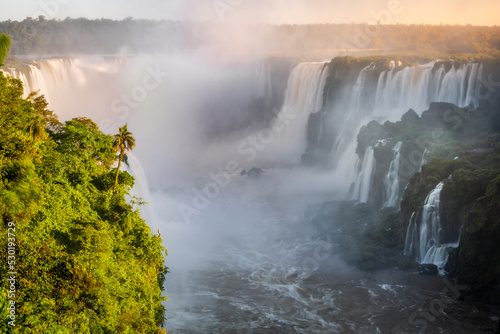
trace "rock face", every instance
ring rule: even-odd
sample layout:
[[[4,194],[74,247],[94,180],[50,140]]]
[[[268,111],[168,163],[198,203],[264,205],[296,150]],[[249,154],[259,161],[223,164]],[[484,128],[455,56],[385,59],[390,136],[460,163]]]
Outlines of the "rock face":
[[[428,275],[433,275],[438,274],[438,269],[436,265],[432,264],[423,264],[419,266],[420,273]]]
[[[463,219],[462,232],[460,244],[459,248],[450,252],[450,257],[448,261],[448,269],[451,274],[459,278],[462,283],[470,284],[476,293],[487,300],[496,304],[500,304],[500,249],[498,242],[500,239],[500,177],[497,177],[490,182],[484,195],[476,199],[472,206]]]
[[[329,156],[332,149],[338,139],[338,135],[343,132],[356,130],[354,123],[352,129],[343,127],[345,115],[352,107],[346,97],[350,95],[361,71],[371,64],[377,65],[366,72],[365,83],[359,93],[359,108],[368,110],[375,100],[375,92],[378,78],[381,71],[389,68],[388,59],[378,59],[343,57],[336,57],[328,65],[330,74],[325,85],[323,96],[323,107],[319,112],[310,114],[307,130],[307,141],[308,145],[306,151],[302,157],[302,162],[306,164],[312,164],[327,165]],[[351,135],[355,137],[356,133],[350,133],[343,136],[347,136]]]
[[[419,116],[412,108],[404,114],[399,122],[387,122],[383,124],[373,121],[362,128],[357,135],[357,145],[356,152],[360,162],[369,161],[371,181],[366,201],[362,200],[363,206],[356,205],[352,210],[359,213],[359,217],[342,211],[343,204],[338,208],[322,207],[315,220],[327,234],[331,224],[342,224],[337,220],[353,222],[342,228],[346,231],[361,221],[372,221],[375,233],[360,235],[349,232],[337,240],[346,259],[363,268],[378,267],[381,262],[364,245],[378,246],[392,238],[396,238],[381,259],[388,255],[399,245],[399,253],[403,248],[410,221],[413,215],[415,224],[422,221],[423,207],[427,197],[439,184],[439,209],[436,213],[439,223],[435,235],[439,235],[429,245],[439,250],[445,263],[447,257],[447,271],[458,279],[459,284],[470,284],[476,293],[500,304],[500,249],[497,245],[500,234],[500,91],[492,83],[500,82],[500,63],[496,61],[482,63],[483,73],[491,73],[487,83],[483,78],[480,85],[471,91],[470,80],[462,82],[461,90],[468,90],[466,96],[457,103],[470,106],[462,108],[450,103],[434,102]],[[361,114],[352,117],[360,117],[374,108],[376,100],[373,89],[381,72],[389,67],[382,60],[342,58],[335,58],[329,65],[330,74],[325,87],[323,109],[310,115],[307,131],[308,146],[301,160],[306,164],[316,164],[331,167],[329,159],[343,143],[342,138],[352,135],[351,123],[341,121],[347,110],[357,110]],[[371,209],[385,207],[391,211],[398,223],[397,232],[392,225],[387,231],[376,229],[382,225],[382,218],[378,216],[378,223],[369,219]],[[443,70],[447,72],[456,65],[462,65],[467,62],[440,61],[435,63],[432,75]],[[425,271],[435,272],[436,266],[430,265]],[[453,95],[441,99],[445,101],[454,100]],[[345,96],[357,97],[346,102]]]
[[[435,134],[435,141],[431,146],[431,156],[435,157],[410,179],[401,203],[400,223],[403,229],[407,228],[413,214],[420,215],[422,211],[423,200],[438,182],[444,183],[440,196],[440,242],[445,243],[460,240],[456,249],[448,248],[449,255],[446,268],[449,274],[457,278],[460,284],[468,284],[476,295],[495,303],[500,303],[500,248],[498,242],[500,235],[500,136],[491,116],[492,110],[472,110],[468,108],[458,108],[452,105],[435,103],[423,114],[419,122],[427,129],[434,129],[431,133]]]
[[[400,224],[406,229],[413,213],[421,214],[423,199],[430,190],[439,180],[443,180],[444,184],[441,194],[441,206],[440,215],[441,219],[440,238],[442,243],[453,242],[460,239],[457,249],[448,249],[449,256],[446,268],[450,275],[457,277],[460,284],[466,284],[471,285],[473,291],[495,303],[500,303],[500,248],[498,242],[500,234],[500,158],[499,152],[483,153],[481,158],[482,164],[473,164],[466,155],[462,158],[454,160],[446,159],[434,159],[409,181],[401,206]],[[473,156],[473,162],[478,158]]]
[[[413,214],[416,221],[421,222],[424,202],[427,196],[440,182],[444,183],[440,192],[439,229],[439,243],[446,244],[458,243],[458,248],[447,248],[448,258],[446,270],[462,284],[470,285],[475,294],[496,303],[500,304],[500,233],[500,128],[496,119],[500,113],[499,109],[495,103],[486,108],[460,108],[450,103],[432,103],[420,118],[413,110],[409,110],[402,118],[401,122],[379,124],[373,121],[363,128],[358,135],[358,146],[357,151],[361,158],[367,147],[372,146],[376,164],[369,204],[376,206],[383,204],[384,192],[384,176],[389,172],[396,144],[401,142],[400,155],[400,164],[398,173],[401,196],[399,216],[399,235],[405,235]],[[435,265],[428,265],[425,272],[434,272]],[[405,240],[399,240],[399,244],[404,244]]]

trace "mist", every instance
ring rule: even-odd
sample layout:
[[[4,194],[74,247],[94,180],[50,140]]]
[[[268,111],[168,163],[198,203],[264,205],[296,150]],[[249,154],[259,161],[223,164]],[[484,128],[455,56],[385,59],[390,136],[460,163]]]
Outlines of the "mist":
[[[143,19],[193,21],[220,21],[236,23],[267,24],[314,24],[337,23],[366,23],[374,19],[372,14],[388,8],[388,1],[375,1],[357,0],[349,2],[333,2],[325,0],[306,1],[302,0],[284,1],[279,0],[231,1],[221,0],[209,1],[191,0],[183,1],[179,0],[171,1],[148,0],[144,1],[132,0],[122,1],[114,0],[105,2],[92,0],[83,2],[62,0],[43,1],[31,0],[23,0],[15,4],[6,3],[0,16],[0,20],[21,20],[27,17],[35,18],[42,15],[49,19],[59,19],[84,17],[92,19],[108,18],[118,20],[128,18]],[[415,3],[403,0],[394,2],[403,7],[404,11],[388,23],[411,24],[457,24],[494,25],[498,22],[499,4],[493,0],[485,0],[477,2],[448,0],[437,3],[426,0]]]
[[[42,8],[45,17],[23,22],[34,27],[30,35],[17,38],[12,52],[19,57],[4,71],[22,80],[27,92],[40,90],[62,122],[81,116],[91,118],[105,134],[113,134],[126,123],[138,143],[127,169],[137,180],[130,194],[144,199],[148,204],[137,207],[153,231],[159,231],[168,253],[166,264],[170,269],[165,286],[167,317],[165,328],[173,333],[226,333],[259,331],[263,333],[319,333],[378,332],[393,329],[393,316],[401,308],[404,315],[397,325],[403,330],[416,302],[425,302],[435,290],[415,289],[406,282],[414,276],[386,266],[383,271],[363,272],[345,261],[359,255],[376,258],[353,240],[373,228],[389,231],[396,226],[385,227],[374,220],[387,212],[397,215],[406,184],[388,174],[398,158],[402,144],[386,137],[367,145],[359,135],[371,121],[398,121],[412,107],[418,118],[435,101],[478,107],[476,92],[484,68],[477,63],[463,62],[450,69],[433,58],[402,63],[393,51],[420,52],[419,45],[428,49],[431,57],[451,48],[475,52],[475,46],[458,30],[446,35],[450,27],[426,27],[444,36],[439,42],[421,33],[423,27],[394,25],[399,21],[410,22],[413,5],[407,1],[391,13],[386,2],[327,5],[332,1],[210,2],[147,2],[98,2],[94,6],[58,2],[51,12]],[[469,27],[470,31],[484,32],[494,37],[477,49],[496,50],[496,29]],[[383,146],[388,159],[383,174],[377,168],[374,150]],[[332,58],[390,53],[387,59]],[[411,170],[415,174],[427,158],[422,150]],[[394,199],[390,207],[380,205],[388,191]],[[59,20],[76,15],[97,19]],[[98,19],[110,11],[116,21]],[[387,12],[386,21],[376,25],[375,20]],[[37,38],[46,38],[42,46],[36,47]],[[302,26],[294,23],[326,23]],[[29,8],[38,13],[35,3]],[[367,10],[354,12],[356,6]],[[56,36],[45,33],[58,30]]]

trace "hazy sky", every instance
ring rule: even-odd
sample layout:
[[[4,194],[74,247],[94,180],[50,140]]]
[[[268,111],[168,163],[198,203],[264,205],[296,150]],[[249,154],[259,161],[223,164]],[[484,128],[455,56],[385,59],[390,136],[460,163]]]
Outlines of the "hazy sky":
[[[127,17],[140,18],[186,20],[212,20],[216,21],[284,24],[374,22],[388,23],[417,24],[460,24],[491,25],[500,24],[500,0],[494,0],[417,0],[300,0],[12,0],[1,3],[0,20],[21,20],[28,16],[35,17],[42,15],[48,18],[63,19],[67,17],[77,17],[123,19]]]

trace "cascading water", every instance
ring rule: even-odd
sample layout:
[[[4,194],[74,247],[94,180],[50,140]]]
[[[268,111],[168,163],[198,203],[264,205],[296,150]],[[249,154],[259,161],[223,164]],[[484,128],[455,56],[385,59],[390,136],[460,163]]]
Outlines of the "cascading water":
[[[366,98],[366,91],[377,91],[380,105],[391,106],[390,110],[419,101],[416,96],[429,89],[430,76],[441,86],[448,73],[438,68],[434,74],[428,68],[381,72],[377,87],[369,87],[373,66],[365,67],[347,90],[355,89],[340,102],[337,132],[326,126],[317,137],[347,134],[330,158],[338,160],[335,169],[339,183],[330,176],[321,180],[326,191],[318,194],[316,184],[311,185],[313,171],[302,168],[277,168],[281,165],[293,166],[304,151],[308,117],[323,108],[323,92],[330,69],[323,63],[305,63],[297,65],[289,76],[284,102],[270,131],[275,130],[273,138],[268,131],[255,133],[255,128],[242,128],[228,138],[221,136],[215,141],[216,149],[206,153],[208,138],[198,135],[211,125],[203,122],[209,118],[215,124],[225,121],[230,125],[240,122],[239,109],[216,113],[232,99],[267,98],[276,93],[267,67],[244,67],[236,81],[234,67],[207,70],[191,59],[157,59],[145,65],[133,59],[116,61],[104,59],[88,61],[84,59],[40,61],[26,72],[7,71],[25,82],[29,90],[40,90],[49,98],[51,105],[63,120],[78,116],[92,117],[96,122],[105,117],[113,120],[113,132],[127,121],[138,142],[135,151],[145,170],[134,156],[130,155],[131,171],[136,179],[135,195],[152,202],[153,214],[169,251],[166,287],[170,300],[165,306],[168,311],[166,328],[173,333],[261,332],[286,333],[360,333],[394,331],[394,310],[402,310],[398,331],[408,330],[407,320],[415,309],[408,305],[423,304],[429,300],[424,289],[415,289],[407,283],[409,274],[392,272],[375,280],[347,266],[331,251],[332,245],[319,237],[302,219],[307,205],[324,201],[327,194],[337,191],[340,199],[351,198],[368,203],[376,165],[373,146],[366,148],[362,162],[356,155],[356,135],[360,127],[377,114],[359,101]],[[426,199],[426,214],[415,213],[408,228],[404,253],[418,257],[420,261],[442,262],[446,252],[439,243],[439,234],[433,234],[436,215],[429,217],[439,198],[438,189]],[[465,65],[464,69],[449,76],[446,86],[456,81],[467,82],[458,94],[450,94],[450,99],[462,99],[462,104],[472,100],[469,94],[480,66]],[[157,70],[156,64],[162,64],[163,81],[143,99],[133,101],[134,108],[121,98],[138,92],[149,69]],[[399,197],[396,173],[400,147],[394,146],[394,158],[387,176],[387,199]],[[266,169],[259,178],[244,177],[234,168],[228,171],[226,166],[243,165],[244,161]],[[187,225],[177,213],[179,204],[192,206],[194,219]],[[251,156],[221,149],[238,147],[242,140],[241,135]],[[405,88],[420,87],[413,100],[398,89],[398,85]],[[420,217],[427,215],[429,236],[422,238]],[[210,189],[202,202],[200,191],[192,192],[193,185],[199,189]],[[376,109],[382,120],[396,115]],[[388,101],[390,94],[399,97],[395,106]],[[302,181],[293,193],[290,183]],[[224,103],[213,103],[217,92]],[[420,239],[428,246],[420,252]],[[251,80],[253,85],[234,84]],[[129,113],[116,113],[127,106]],[[337,184],[349,183],[345,190]],[[271,162],[272,168],[265,168],[265,162]],[[82,106],[76,111],[66,107]],[[120,109],[112,108],[118,100]],[[388,308],[390,315],[381,314]],[[401,107],[399,116],[407,110]]]
[[[419,251],[419,261],[424,262],[430,249],[440,244],[439,241],[439,235],[441,231],[440,208],[440,196],[444,183],[440,182],[427,196],[424,202],[420,226]]]
[[[437,98],[431,95],[430,100],[434,99],[437,101],[454,103],[461,107],[464,107],[469,105],[478,106],[478,101],[476,95],[476,84],[478,80],[480,71],[480,64],[471,63],[465,64],[458,68],[454,64],[449,72],[443,75],[441,70],[440,74],[443,77],[440,84]]]
[[[399,171],[400,157],[400,153],[402,142],[398,142],[393,148],[394,154],[394,159],[390,164],[388,172],[384,179],[384,195],[385,201],[383,205],[385,207],[394,207],[398,206],[399,192],[400,183],[399,182]]]
[[[371,64],[361,70],[351,91],[345,98],[341,96],[338,101],[330,101],[333,110],[338,109],[343,114],[334,118],[333,130],[328,133],[323,126],[319,129],[322,136],[335,136],[330,149],[330,157],[328,165],[334,169],[333,174],[345,178],[345,170],[356,170],[360,173],[351,181],[355,190],[352,198],[365,202],[373,182],[360,182],[367,175],[366,168],[362,162],[349,156],[355,154],[352,148],[356,142],[356,134],[351,129],[358,129],[363,125],[374,119],[382,122],[386,120],[395,121],[399,120],[406,111],[411,108],[421,113],[428,108],[431,102],[448,102],[464,107],[470,104],[477,106],[478,102],[475,93],[479,86],[482,73],[482,65],[475,63],[470,63],[459,65],[452,64],[451,69],[446,71],[443,63],[438,68],[435,61],[427,64],[402,68],[394,68],[380,73],[373,98],[363,92],[369,92],[367,73],[375,69],[375,65]],[[384,181],[384,199],[383,206],[396,208],[399,197],[399,159],[400,155],[399,148],[395,152],[395,156]],[[363,183],[363,192],[359,190]],[[350,162],[350,166],[346,166],[346,162]],[[316,142],[322,142],[320,137]]]
[[[335,135],[335,138],[333,146],[330,153],[329,165],[335,168],[339,161],[338,157],[344,153],[357,134],[353,129],[358,129],[363,122],[368,111],[362,109],[361,103],[367,79],[367,72],[375,67],[373,63],[361,70],[353,87],[350,95],[348,95],[348,101],[338,101],[341,105],[345,103],[347,110],[341,120],[341,126],[337,128],[338,124],[334,124],[338,131]],[[350,154],[354,154],[351,150]]]
[[[409,257],[414,257],[414,251],[416,247],[416,242],[418,242],[417,236],[417,232],[418,234],[416,219],[417,221],[418,216],[416,212],[413,212],[410,218],[410,222],[409,222],[406,234],[405,242],[404,255],[408,256]]]
[[[433,264],[437,266],[440,272],[444,272],[444,268],[448,259],[447,248],[454,248],[458,247],[458,241],[450,243],[443,243],[443,238],[445,227],[441,225],[440,196],[445,182],[440,182],[427,196],[424,203],[421,214],[413,213],[410,220],[406,236],[405,247],[405,255],[412,257],[418,262],[425,264]]]
[[[44,95],[51,109],[55,110],[60,119],[65,120],[84,115],[93,119],[103,128],[104,123],[99,122],[105,114],[117,123],[118,115],[111,114],[113,99],[120,96],[121,90],[120,80],[131,64],[132,60],[127,57],[94,57],[67,58],[28,59],[22,70],[11,68],[3,69],[4,73],[9,76],[20,79],[23,83],[25,98],[32,92],[38,92]]]
[[[464,64],[457,68],[454,63],[447,73],[443,65],[434,71],[436,61],[427,64],[381,72],[378,82],[375,102],[374,115],[393,121],[398,121],[402,114],[411,108],[420,112],[428,108],[431,102],[449,102],[464,108],[470,104],[477,106],[478,102],[475,96],[482,70],[482,65],[475,63]]]
[[[156,225],[155,220],[154,213],[152,209],[151,203],[152,199],[146,174],[139,160],[132,152],[127,153],[128,158],[127,160],[128,166],[126,163],[125,165],[127,169],[134,178],[134,185],[131,191],[130,190],[130,195],[147,202],[139,208],[143,209],[142,214],[144,218],[151,225]]]
[[[375,168],[376,161],[374,155],[372,146],[369,146],[366,150],[362,163],[358,167],[360,171],[357,179],[354,185],[354,189],[352,198],[362,203],[366,203],[368,201],[370,193],[372,179]]]
[[[427,147],[426,146],[422,154],[422,158],[421,163],[419,168],[419,172],[423,171],[422,170],[423,164],[424,166],[427,162],[427,155],[429,152],[429,148]]]
[[[278,134],[278,144],[282,149],[290,151],[290,158],[287,159],[291,163],[299,163],[301,154],[305,151],[306,145],[306,134],[307,122],[310,114],[320,110],[323,102],[323,91],[328,74],[328,68],[323,61],[320,63],[302,63],[296,66],[290,75],[285,95],[284,103],[273,126]],[[275,127],[284,122],[286,127],[282,130]]]

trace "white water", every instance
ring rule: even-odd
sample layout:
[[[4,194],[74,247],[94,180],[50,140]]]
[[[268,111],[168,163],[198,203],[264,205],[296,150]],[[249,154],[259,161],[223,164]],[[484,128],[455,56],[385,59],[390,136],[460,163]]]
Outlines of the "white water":
[[[366,150],[363,160],[360,166],[358,167],[360,171],[357,179],[354,185],[354,190],[352,198],[362,203],[366,203],[369,198],[373,174],[375,170],[375,166],[376,162],[373,151],[373,149],[370,145]]]
[[[355,155],[354,151],[345,152],[351,143],[356,141],[357,131],[352,131],[356,129],[359,131],[361,126],[367,123],[365,117],[369,111],[363,109],[360,103],[363,96],[363,91],[365,87],[367,76],[367,71],[374,67],[372,63],[361,70],[353,87],[350,93],[345,96],[346,101],[339,101],[335,104],[345,109],[341,118],[339,124],[332,124],[332,132],[334,132],[335,140],[330,153],[330,167],[336,168],[340,162],[339,157],[346,154],[344,153]],[[335,105],[334,109],[338,107]]]
[[[448,243],[443,243],[444,228],[441,224],[441,220],[440,195],[445,182],[440,182],[427,196],[424,203],[421,214],[413,213],[408,226],[405,243],[405,255],[415,258],[419,263],[426,264],[432,264],[436,265],[441,273],[444,273],[444,268],[448,259],[448,255],[447,248],[457,248],[459,241]]]
[[[191,74],[194,80],[201,76],[195,91],[207,91],[198,98],[202,102],[193,104],[191,93],[165,83],[162,92],[156,90],[146,91],[145,96],[136,95],[148,70],[158,68],[151,60],[131,57],[86,57],[75,58],[32,60],[27,74],[13,69],[5,69],[6,74],[22,79],[27,92],[38,90],[45,95],[51,106],[63,120],[82,115],[90,117],[106,132],[111,133],[125,122],[144,123],[143,114],[161,119],[160,123],[169,118],[169,124],[179,124],[179,113],[184,113],[181,127],[197,126],[200,121],[213,126],[215,131],[225,131],[246,119],[236,112],[249,102],[251,97],[270,97],[273,92],[268,64],[260,62],[245,69],[241,67],[226,73],[224,68],[219,72],[209,73],[194,60],[188,65],[189,58],[179,68],[169,65],[169,74],[179,81],[180,71],[186,71],[185,66],[192,66]],[[482,72],[481,65],[471,63],[453,67],[446,74],[443,66],[433,71],[435,61],[427,64],[401,69],[396,68],[380,73],[376,89],[374,108],[366,110],[361,105],[367,83],[367,73],[375,67],[373,63],[361,70],[353,87],[347,90],[341,101],[335,101],[342,113],[342,117],[335,120],[332,129],[335,139],[329,158],[332,171],[332,181],[344,189],[355,188],[352,197],[366,202],[372,182],[365,179],[373,172],[372,161],[360,162],[355,153],[357,131],[371,120],[398,120],[410,107],[420,113],[434,101],[451,102],[463,107],[469,104],[478,105],[475,95]],[[292,70],[289,78],[284,102],[273,123],[268,127],[252,133],[246,133],[249,137],[236,143],[200,144],[200,154],[189,157],[191,166],[196,159],[210,160],[224,152],[235,151],[245,159],[237,161],[246,168],[254,167],[256,156],[263,166],[297,165],[306,147],[306,132],[309,115],[321,110],[323,102],[323,91],[328,74],[328,67],[321,63],[301,63]],[[396,176],[399,166],[397,154],[384,181],[384,206],[395,207],[399,196],[399,181]],[[148,110],[149,102],[154,99],[155,104],[162,104],[175,111],[172,117],[154,115],[155,108]],[[224,95],[216,90],[212,82],[218,82],[226,88],[228,83],[232,87],[225,97],[226,101],[214,101],[212,96]],[[165,140],[192,141],[192,136],[177,136],[173,138],[164,133]],[[209,112],[210,116],[201,116],[201,109],[214,104]],[[146,137],[150,134],[141,126],[141,137]],[[234,81],[235,76],[247,83],[243,85]],[[196,134],[206,130],[192,129]],[[177,132],[175,127],[165,132]],[[149,165],[154,160],[148,159],[145,163]],[[319,132],[319,136],[333,134]],[[162,130],[154,125],[156,133]],[[168,88],[170,93],[161,95]],[[138,154],[142,161],[146,156]],[[226,154],[221,160],[229,160]]]
[[[470,105],[478,106],[478,100],[475,93],[478,86],[482,68],[478,63],[463,64],[458,69],[454,63],[451,69],[445,73],[444,64],[433,73],[435,62],[431,62],[427,64],[411,67],[406,67],[401,70],[395,69],[381,73],[377,87],[374,115],[393,121],[398,121],[402,114],[411,108],[420,113],[428,108],[431,102],[448,102],[463,107]]]
[[[355,149],[359,129],[373,119],[382,122],[387,120],[398,121],[405,112],[412,108],[419,114],[428,108],[431,102],[448,102],[464,107],[470,104],[477,106],[476,92],[482,75],[482,65],[471,63],[458,66],[453,64],[451,70],[445,73],[444,64],[434,71],[435,61],[427,64],[412,67],[398,68],[382,72],[379,77],[373,98],[374,102],[362,103],[362,99],[371,99],[367,92],[371,91],[367,85],[367,73],[375,67],[373,63],[361,70],[354,85],[350,88],[345,88],[345,93],[336,101],[330,101],[331,110],[327,111],[334,113],[333,124],[328,125],[331,131],[322,129],[318,136],[334,136],[333,145],[330,152],[328,165],[332,170],[332,178],[338,183],[343,182],[351,184],[343,188],[352,189],[351,197],[362,202],[366,202],[372,183],[365,180],[366,175],[371,174],[372,167],[367,165],[371,161],[361,162],[356,156]],[[396,207],[400,195],[397,175],[400,161],[396,158],[391,165],[391,169],[384,180],[385,187],[384,192],[379,196],[384,196],[383,206]],[[352,175],[351,171],[357,171],[357,175]],[[395,158],[400,156],[397,152]]]
[[[399,179],[399,173],[400,153],[402,142],[398,142],[393,148],[394,154],[394,158],[389,167],[388,172],[384,179],[384,195],[385,201],[383,205],[385,207],[395,207],[399,206],[398,199],[399,201],[399,186],[400,188]]]
[[[427,148],[426,146],[422,154],[422,158],[421,163],[419,168],[419,172],[423,171],[422,170],[423,164],[424,166],[427,162],[427,155],[429,152],[428,146]]]
[[[409,257],[413,257],[414,255],[415,243],[417,240],[417,233],[418,233],[416,221],[417,217],[417,213],[413,212],[410,218],[410,220],[407,229],[405,240],[405,244],[404,255],[408,256]]]
[[[328,72],[323,63],[306,63],[298,65],[290,75],[284,103],[278,115],[288,121],[283,128],[275,121],[266,131],[243,130],[229,138],[211,140],[206,134],[212,127],[240,122],[238,101],[248,101],[253,96],[268,96],[272,91],[267,69],[253,66],[208,68],[203,60],[181,57],[115,60],[109,59],[38,60],[27,74],[8,72],[22,78],[31,89],[40,89],[63,120],[78,116],[92,117],[100,126],[105,119],[111,120],[108,132],[113,133],[126,121],[137,140],[136,158],[132,156],[131,165],[138,187],[134,192],[151,203],[154,220],[147,223],[160,227],[169,255],[167,262],[170,272],[166,286],[170,300],[166,305],[169,320],[166,327],[174,333],[183,333],[251,331],[264,328],[290,333],[316,333],[377,332],[395,329],[390,317],[405,308],[402,329],[406,326],[418,293],[411,286],[373,283],[371,279],[359,276],[330,252],[331,245],[302,223],[305,207],[327,200],[345,199],[351,182],[356,182],[351,195],[359,202],[368,202],[375,165],[372,146],[366,150],[363,161],[357,158],[355,136],[369,111],[362,109],[359,103],[366,80],[367,67],[359,74],[354,93],[346,96],[348,108],[340,124],[348,139],[338,145],[336,170],[326,176],[295,166],[304,150],[308,116],[322,108],[322,94]],[[156,69],[157,63],[168,74],[156,89],[149,91],[146,97],[132,101],[138,106],[122,109],[113,108],[114,102],[143,84],[148,68]],[[232,183],[219,187],[216,196],[199,195],[203,189],[214,188],[214,174],[224,175],[229,161],[235,161],[240,168],[254,166],[267,167],[259,180],[239,176],[239,168],[226,173]],[[326,262],[333,268],[326,280],[338,280],[338,285],[333,287],[312,279]],[[421,261],[429,254],[431,261],[443,261],[443,251],[430,242]],[[187,223],[179,210],[181,204],[195,208],[196,212]],[[411,69],[399,79],[402,85],[416,69]],[[385,102],[392,93],[385,88],[379,93]],[[410,236],[419,231],[416,222],[409,226]],[[412,78],[423,87],[425,75]],[[387,312],[385,328],[381,324],[381,312]],[[456,72],[446,85],[460,79]],[[394,85],[391,80],[382,79],[384,85]],[[238,151],[239,146],[246,150],[244,154]],[[272,168],[283,165],[294,168]]]
[[[440,241],[439,235],[441,231],[440,216],[440,193],[445,183],[440,182],[427,196],[424,202],[420,226],[419,251],[419,261],[423,263],[434,263],[432,262],[423,262],[431,260],[427,256],[428,251],[434,246],[440,245]]]
[[[136,205],[135,208],[140,209],[142,217],[144,218],[153,229],[157,228],[157,224],[155,215],[151,204],[152,198],[149,187],[149,183],[145,172],[140,162],[137,158],[132,152],[127,152],[128,160],[128,165],[124,164],[126,168],[129,172],[134,178],[134,185],[133,189],[129,192],[132,197],[136,197],[134,201],[140,200],[146,203],[142,205]]]
[[[116,131],[109,124],[119,126],[124,125],[121,120],[122,115],[113,112],[112,104],[114,100],[124,93],[122,85],[124,78],[123,74],[127,72],[132,64],[133,60],[127,57],[106,57],[90,57],[37,59],[27,61],[26,72],[10,68],[2,69],[6,74],[19,79],[23,82],[25,98],[30,92],[38,92],[44,95],[51,110],[55,110],[60,120],[65,121],[75,117],[85,116],[94,120],[104,132]]]
[[[328,74],[328,69],[323,61],[319,63],[301,63],[294,68],[289,78],[285,96],[285,100],[276,120],[271,128],[275,132],[277,139],[277,143],[271,143],[277,145],[286,152],[288,152],[287,163],[298,164],[300,159],[306,148],[306,131],[309,114],[318,112],[321,109],[323,101],[323,91]]]

